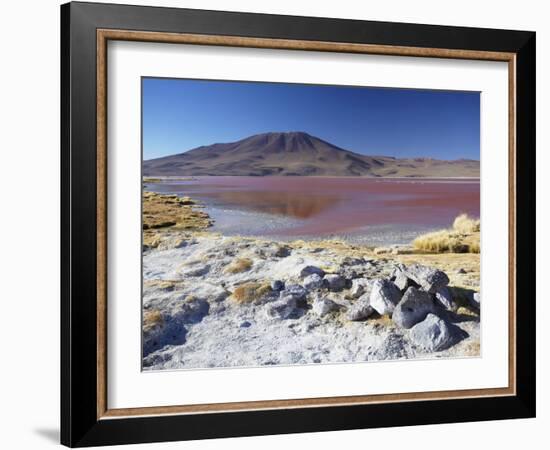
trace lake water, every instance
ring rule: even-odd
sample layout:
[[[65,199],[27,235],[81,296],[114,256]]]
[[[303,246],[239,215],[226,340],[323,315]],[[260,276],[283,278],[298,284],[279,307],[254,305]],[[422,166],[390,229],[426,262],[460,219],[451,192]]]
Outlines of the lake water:
[[[480,206],[480,184],[478,179],[394,179],[339,177],[197,177],[186,181],[172,181],[155,184],[147,183],[147,190],[163,193],[173,193],[190,196],[204,204],[206,210],[216,222],[212,230],[228,235],[239,235],[276,238],[281,240],[339,238],[372,245],[406,244],[421,233],[450,226],[457,215],[463,212],[479,218]]]

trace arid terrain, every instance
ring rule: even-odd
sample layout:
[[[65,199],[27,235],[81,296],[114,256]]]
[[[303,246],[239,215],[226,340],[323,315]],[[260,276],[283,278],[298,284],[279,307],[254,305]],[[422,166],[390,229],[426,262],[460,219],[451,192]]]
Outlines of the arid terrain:
[[[478,356],[480,351],[479,240],[479,223],[464,216],[457,219],[452,227],[428,238],[420,237],[409,245],[374,247],[335,240],[282,242],[266,239],[224,235],[208,231],[213,221],[193,198],[145,192],[143,224],[143,368],[148,370],[292,364],[358,362],[394,359]]]

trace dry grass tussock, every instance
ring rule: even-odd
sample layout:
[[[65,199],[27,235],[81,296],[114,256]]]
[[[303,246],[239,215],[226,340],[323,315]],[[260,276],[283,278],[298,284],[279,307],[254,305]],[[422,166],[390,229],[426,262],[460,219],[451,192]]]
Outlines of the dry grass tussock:
[[[269,283],[249,282],[240,285],[235,289],[233,293],[231,298],[235,303],[240,304],[250,303],[261,298],[272,291]]]
[[[471,218],[465,214],[460,214],[454,221],[452,228],[438,231],[419,236],[413,242],[413,246],[416,250],[437,253],[480,253],[480,220]]]
[[[228,265],[225,271],[232,274],[241,273],[250,270],[253,264],[252,260],[248,258],[238,258]]]
[[[161,312],[157,310],[153,310],[149,311],[146,311],[143,316],[143,326],[144,330],[147,330],[162,325],[164,321]]]
[[[480,220],[471,218],[466,214],[461,214],[454,219],[453,226],[453,230],[457,232],[465,234],[472,233],[480,231]]]
[[[162,236],[165,235],[166,230],[184,230],[198,232],[205,230],[214,223],[205,211],[198,210],[199,206],[195,201],[188,197],[179,197],[175,195],[169,195],[161,194],[145,191],[143,194],[143,200],[142,204],[143,208],[142,222],[143,232],[143,249],[145,250],[158,247],[162,241]]]

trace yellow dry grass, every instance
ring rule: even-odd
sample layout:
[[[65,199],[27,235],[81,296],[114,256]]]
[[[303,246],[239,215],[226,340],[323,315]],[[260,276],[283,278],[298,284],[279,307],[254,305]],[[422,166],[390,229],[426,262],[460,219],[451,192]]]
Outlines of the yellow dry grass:
[[[143,283],[144,287],[150,288],[153,289],[172,290],[179,284],[182,282],[178,280],[168,280],[156,279],[152,279],[150,280],[145,280]]]
[[[480,220],[471,218],[466,214],[461,214],[454,219],[453,226],[453,230],[457,231],[457,232],[465,234],[472,233],[480,231]]]
[[[157,326],[161,326],[164,322],[161,312],[157,310],[152,310],[150,311],[146,311],[143,316],[143,329],[148,330]]]
[[[143,230],[147,230],[162,229],[172,227],[177,229],[194,230],[202,230],[212,225],[212,221],[206,212],[196,210],[197,206],[193,200],[188,197],[181,198],[175,195],[167,195],[150,192],[144,192],[142,205],[143,207]]]
[[[232,274],[241,273],[250,270],[253,264],[252,260],[248,258],[238,258],[226,267],[225,271]]]
[[[269,293],[271,290],[269,283],[249,282],[240,285],[235,289],[231,297],[231,298],[235,303],[240,304],[250,303],[254,301],[259,299]]]
[[[386,328],[393,326],[394,322],[392,320],[390,316],[386,315],[376,315],[378,316],[370,317],[369,319],[369,323],[372,324],[377,324]]]
[[[420,251],[436,253],[479,253],[480,249],[480,221],[476,219],[471,218],[465,214],[461,214],[454,220],[452,228],[433,232],[422,235],[416,238],[413,242],[413,246],[416,250]]]

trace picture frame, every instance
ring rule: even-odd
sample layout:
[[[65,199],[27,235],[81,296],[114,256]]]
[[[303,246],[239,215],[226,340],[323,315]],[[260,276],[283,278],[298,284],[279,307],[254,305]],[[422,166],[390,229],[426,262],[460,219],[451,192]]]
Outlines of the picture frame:
[[[72,2],[61,6],[61,437],[61,444],[73,447],[355,429],[534,417],[536,408],[535,347],[535,32],[304,17]],[[144,408],[111,409],[107,401],[107,343],[108,339],[107,276],[107,141],[107,43],[111,41],[130,41],[246,48],[325,52],[431,58],[498,61],[507,63],[509,75],[508,147],[508,171],[509,178],[508,253],[509,257],[508,386],[503,388],[348,396],[163,406],[151,405]]]

